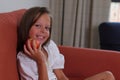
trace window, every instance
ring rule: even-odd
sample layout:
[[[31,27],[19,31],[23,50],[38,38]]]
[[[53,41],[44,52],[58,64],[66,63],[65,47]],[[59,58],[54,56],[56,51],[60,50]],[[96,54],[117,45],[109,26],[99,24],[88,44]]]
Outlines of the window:
[[[111,2],[110,12],[110,16],[109,21],[112,22],[120,22],[120,2]]]

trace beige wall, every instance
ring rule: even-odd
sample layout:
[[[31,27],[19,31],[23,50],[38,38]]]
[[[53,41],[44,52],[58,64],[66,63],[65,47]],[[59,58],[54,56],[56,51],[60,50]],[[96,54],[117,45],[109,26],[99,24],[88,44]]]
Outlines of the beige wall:
[[[3,12],[7,12],[19,9],[25,8],[29,8],[35,6],[42,6],[49,7],[49,0],[0,0],[0,13]]]

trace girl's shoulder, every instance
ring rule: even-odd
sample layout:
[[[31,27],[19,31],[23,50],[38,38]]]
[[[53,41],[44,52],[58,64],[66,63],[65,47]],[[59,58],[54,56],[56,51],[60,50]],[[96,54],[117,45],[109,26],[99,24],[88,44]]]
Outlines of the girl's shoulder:
[[[54,41],[52,40],[48,41],[50,42],[44,47],[47,49],[48,49],[48,51],[55,54],[59,54],[60,53],[58,47]]]
[[[26,55],[26,54],[21,51],[19,53],[18,51],[17,58],[20,62],[33,61],[33,60]]]
[[[46,46],[47,47],[57,48],[57,47],[56,43],[52,40],[50,40]]]

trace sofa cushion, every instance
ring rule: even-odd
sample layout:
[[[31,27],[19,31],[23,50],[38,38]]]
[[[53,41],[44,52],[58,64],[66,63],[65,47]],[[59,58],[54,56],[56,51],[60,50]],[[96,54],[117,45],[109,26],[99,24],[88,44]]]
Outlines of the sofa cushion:
[[[0,13],[0,80],[18,80],[18,76],[16,62],[16,51],[17,35],[17,24],[19,21],[22,15],[25,11],[25,9],[21,9],[21,10],[10,12],[4,13]]]

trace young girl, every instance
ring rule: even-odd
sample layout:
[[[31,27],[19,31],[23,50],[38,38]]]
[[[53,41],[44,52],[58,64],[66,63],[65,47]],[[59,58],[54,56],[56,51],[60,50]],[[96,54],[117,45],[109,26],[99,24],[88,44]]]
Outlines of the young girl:
[[[24,15],[21,21],[19,26],[18,27],[18,45],[17,49],[18,53],[17,57],[18,59],[18,64],[21,80],[56,80],[56,79],[61,80],[68,80],[66,76],[64,74],[61,69],[65,68],[64,67],[64,59],[63,55],[60,54],[58,49],[55,43],[51,40],[50,39],[51,29],[52,23],[52,19],[50,15],[48,10],[44,7],[35,7],[28,10],[27,11]],[[35,47],[39,44],[39,48]],[[36,44],[36,41],[38,41],[38,44]]]
[[[28,9],[23,16],[20,23],[18,27],[18,41],[17,50],[18,54],[17,55],[18,63],[18,67],[20,75],[20,79],[23,80],[68,80],[68,79],[65,75],[62,70],[64,67],[64,57],[59,51],[56,44],[51,40],[50,39],[52,23],[52,19],[50,15],[48,10],[44,7],[34,7],[29,9]],[[110,80],[111,74],[107,73],[108,74],[109,74],[108,78],[104,77],[101,77],[107,72],[103,72],[103,73],[98,74],[90,78],[87,78],[87,80],[97,80],[97,79],[94,79],[94,77],[98,77],[98,80],[104,80]],[[111,80],[113,80],[112,77]],[[39,48],[38,46],[39,44]],[[102,79],[103,78],[105,79]]]

